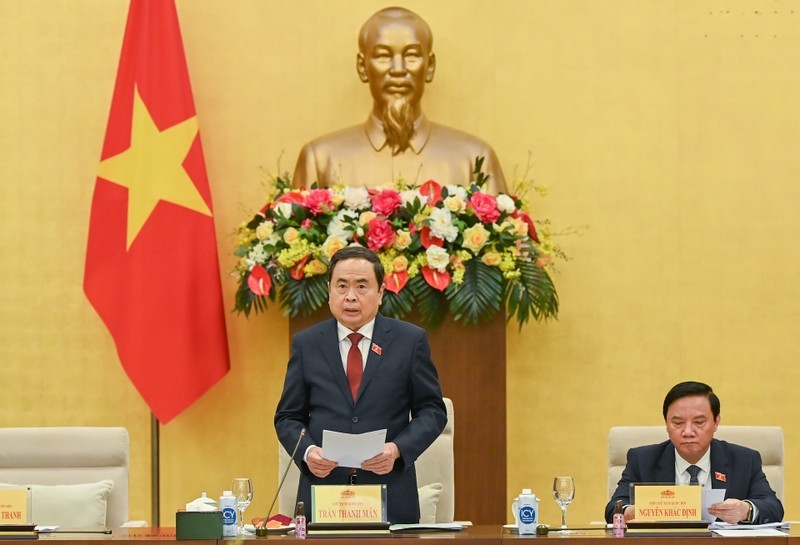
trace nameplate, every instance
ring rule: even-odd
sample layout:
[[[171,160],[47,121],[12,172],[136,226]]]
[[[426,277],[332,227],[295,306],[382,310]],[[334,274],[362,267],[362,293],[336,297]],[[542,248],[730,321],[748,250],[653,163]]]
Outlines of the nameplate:
[[[0,488],[0,524],[30,524],[30,499],[31,491],[30,487],[21,487],[17,488]]]
[[[702,519],[702,486],[680,486],[665,484],[657,485],[635,485],[635,520],[644,521],[696,521]]]
[[[312,485],[311,490],[312,500],[313,522],[318,523],[338,522],[343,523],[370,522],[387,522],[386,503],[386,485]]]

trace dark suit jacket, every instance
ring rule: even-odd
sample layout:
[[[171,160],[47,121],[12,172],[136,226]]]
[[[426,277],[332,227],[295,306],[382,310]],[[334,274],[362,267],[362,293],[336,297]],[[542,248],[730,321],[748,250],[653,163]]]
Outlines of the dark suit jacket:
[[[282,395],[277,408],[274,421],[279,440],[290,454],[303,427],[309,432],[302,440],[295,459],[301,472],[297,501],[304,501],[308,513],[311,507],[310,486],[314,484],[347,484],[349,468],[336,468],[325,480],[314,476],[303,461],[305,450],[312,445],[321,446],[323,429],[355,434],[387,428],[387,442],[395,442],[401,455],[390,473],[382,476],[358,469],[358,484],[387,484],[388,520],[393,523],[415,523],[419,521],[418,494],[414,462],[443,431],[447,418],[436,369],[431,357],[427,336],[423,329],[409,323],[384,317],[379,314],[376,318],[371,348],[368,355],[357,399],[353,402],[340,354],[335,319],[327,320],[298,333],[294,337]]]
[[[755,523],[777,522],[782,520],[784,513],[783,506],[770,486],[763,471],[760,454],[755,450],[723,441],[713,439],[710,448],[711,473],[710,478],[712,488],[726,488],[725,497],[751,501],[758,509],[758,516]],[[629,487],[630,483],[665,482],[675,483],[675,448],[669,440],[662,443],[630,449],[627,456],[627,463],[615,492],[605,509],[605,517],[608,522],[612,521],[614,506],[617,500],[622,500],[623,504],[630,504]]]

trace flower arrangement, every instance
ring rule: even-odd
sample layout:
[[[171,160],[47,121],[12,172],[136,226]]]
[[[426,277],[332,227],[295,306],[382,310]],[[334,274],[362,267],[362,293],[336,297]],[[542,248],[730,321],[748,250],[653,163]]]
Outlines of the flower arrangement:
[[[454,320],[473,325],[493,318],[505,302],[508,314],[522,325],[532,317],[538,320],[557,317],[558,296],[547,270],[553,253],[552,245],[540,241],[534,222],[523,208],[521,200],[506,194],[495,196],[483,191],[488,177],[481,172],[482,158],[478,158],[470,186],[442,185],[432,180],[417,187],[400,182],[389,188],[344,187],[293,189],[287,176],[274,178],[274,194],[255,217],[238,228],[237,271],[239,282],[234,309],[245,314],[266,310],[269,301],[277,301],[288,316],[308,315],[327,303],[328,261],[336,251],[351,244],[365,245],[377,254],[385,269],[385,290],[381,310],[384,315],[401,318],[415,309],[428,327],[436,328],[450,312]]]

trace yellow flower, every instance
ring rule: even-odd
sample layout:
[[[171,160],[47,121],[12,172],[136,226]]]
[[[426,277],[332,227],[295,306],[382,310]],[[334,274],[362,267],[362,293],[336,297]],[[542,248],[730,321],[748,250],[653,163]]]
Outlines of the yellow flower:
[[[327,266],[321,261],[317,259],[313,259],[306,264],[303,270],[306,276],[322,275],[327,272]]]
[[[284,242],[290,245],[300,239],[300,234],[298,230],[293,227],[289,227],[284,233],[283,238]]]
[[[456,196],[450,196],[445,198],[443,202],[445,207],[452,212],[456,213],[464,211],[466,208],[466,203],[460,198]]]
[[[405,230],[401,230],[396,232],[395,238],[393,242],[393,247],[398,250],[403,250],[407,248],[411,243],[412,239],[409,232]]]
[[[392,268],[393,272],[401,272],[407,270],[409,263],[406,257],[401,255],[395,258],[392,263]]]
[[[367,225],[370,221],[376,217],[377,217],[377,213],[370,211],[364,211],[359,217],[359,223],[362,225]]]
[[[264,221],[258,225],[255,232],[256,236],[259,240],[264,240],[268,238],[273,233],[274,227],[274,223],[271,221]]]
[[[482,260],[483,263],[488,266],[498,266],[501,260],[501,256],[498,252],[490,251],[483,255]]]
[[[463,242],[463,246],[477,254],[486,243],[489,237],[489,233],[480,222],[473,226],[464,230],[463,235],[464,240]]]
[[[345,199],[343,195],[342,194],[337,192],[333,192],[331,196],[331,199],[333,204],[335,208],[336,209],[340,208]]]
[[[322,246],[322,251],[324,256],[329,259],[339,250],[347,246],[347,242],[344,238],[337,236],[328,236]]]

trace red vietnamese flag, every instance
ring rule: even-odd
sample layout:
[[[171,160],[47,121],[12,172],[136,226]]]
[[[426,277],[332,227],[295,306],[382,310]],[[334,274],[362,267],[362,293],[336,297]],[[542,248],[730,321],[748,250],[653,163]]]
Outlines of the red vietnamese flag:
[[[194,106],[174,0],[131,0],[113,99],[92,204],[84,283],[86,295],[109,329],[126,373],[160,422],[168,423],[223,377],[230,369],[212,204]]]

